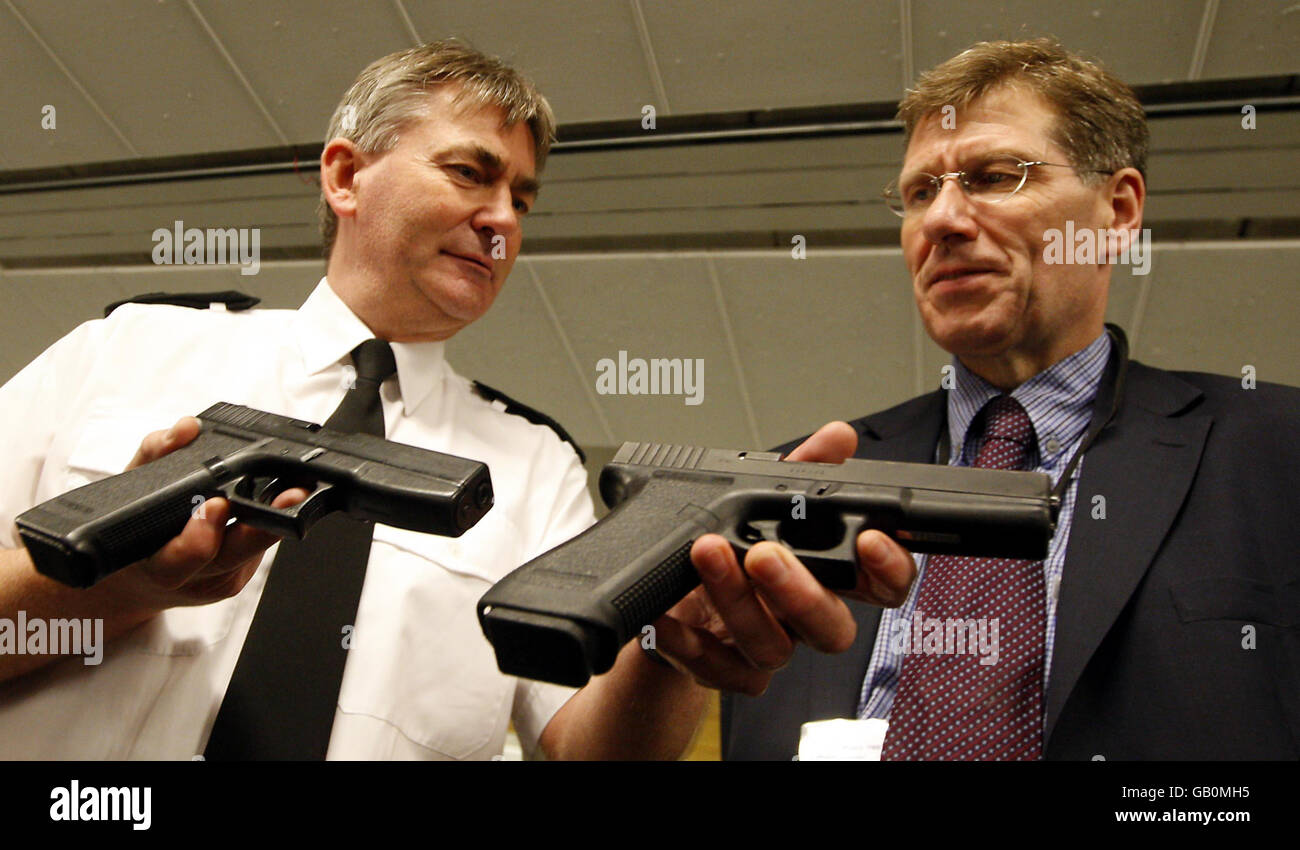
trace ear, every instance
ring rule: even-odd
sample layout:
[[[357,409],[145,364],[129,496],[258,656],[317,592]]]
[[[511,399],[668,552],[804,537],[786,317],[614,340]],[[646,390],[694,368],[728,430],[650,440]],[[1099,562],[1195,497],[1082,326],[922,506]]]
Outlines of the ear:
[[[339,137],[328,142],[321,154],[320,173],[322,194],[339,219],[353,217],[356,212],[356,185],[358,173],[365,163],[364,155],[351,140]]]
[[[1133,167],[1126,167],[1113,174],[1107,182],[1111,221],[1108,226],[1113,230],[1131,231],[1141,230],[1145,199],[1145,182],[1140,172]]]

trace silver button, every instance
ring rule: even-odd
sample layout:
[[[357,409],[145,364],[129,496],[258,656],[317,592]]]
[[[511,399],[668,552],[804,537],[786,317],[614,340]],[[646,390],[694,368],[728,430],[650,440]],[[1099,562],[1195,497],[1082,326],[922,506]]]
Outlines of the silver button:
[[[1046,441],[1044,447],[1049,454],[1055,454],[1061,450],[1061,443],[1054,437],[1049,437]]]

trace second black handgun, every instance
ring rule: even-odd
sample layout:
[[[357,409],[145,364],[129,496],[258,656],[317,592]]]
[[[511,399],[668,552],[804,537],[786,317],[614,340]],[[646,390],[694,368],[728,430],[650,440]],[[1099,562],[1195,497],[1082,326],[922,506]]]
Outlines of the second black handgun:
[[[1058,508],[1047,474],[852,459],[840,464],[781,461],[779,454],[625,442],[600,477],[601,494],[613,511],[582,534],[515,570],[491,588],[479,603],[480,622],[504,673],[574,686],[610,669],[620,648],[699,584],[689,553],[692,543],[704,533],[721,533],[742,557],[751,545],[763,540],[779,541],[789,547],[825,586],[846,590],[856,585],[856,537],[862,530],[880,529],[911,551],[1040,560],[1046,556]]]

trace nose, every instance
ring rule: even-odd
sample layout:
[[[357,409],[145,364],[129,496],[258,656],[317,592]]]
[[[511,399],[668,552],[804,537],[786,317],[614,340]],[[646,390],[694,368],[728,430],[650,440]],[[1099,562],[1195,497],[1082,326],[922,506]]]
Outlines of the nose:
[[[974,217],[974,203],[960,185],[955,175],[945,175],[934,201],[925,209],[921,223],[922,231],[928,241],[937,244],[952,241],[974,240],[978,233],[978,225]]]
[[[514,207],[514,197],[509,185],[503,182],[499,182],[485,189],[485,197],[475,213],[473,225],[476,230],[489,236],[500,234],[510,238],[520,229],[520,214]]]

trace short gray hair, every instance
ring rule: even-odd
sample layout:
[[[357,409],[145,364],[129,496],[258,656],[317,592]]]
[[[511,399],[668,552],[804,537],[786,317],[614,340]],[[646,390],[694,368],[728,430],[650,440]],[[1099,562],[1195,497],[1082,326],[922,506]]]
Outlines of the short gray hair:
[[[435,85],[457,84],[456,102],[484,108],[497,107],[503,111],[507,128],[523,121],[532,133],[537,170],[542,170],[555,134],[555,118],[549,103],[524,76],[494,56],[487,55],[457,39],[445,39],[390,54],[368,65],[342,98],[329,123],[325,142],[342,137],[350,140],[366,153],[384,153],[398,144],[400,132],[413,121],[422,117],[423,99]],[[322,193],[317,209],[325,257],[329,257],[337,234],[338,220]]]

